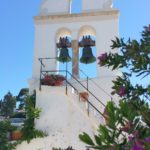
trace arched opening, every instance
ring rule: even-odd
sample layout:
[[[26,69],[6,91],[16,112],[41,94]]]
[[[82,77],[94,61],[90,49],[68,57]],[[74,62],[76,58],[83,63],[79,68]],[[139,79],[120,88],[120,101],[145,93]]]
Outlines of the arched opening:
[[[85,77],[82,72],[83,72],[91,78],[92,78],[96,77],[97,73],[96,72],[96,60],[95,62],[96,56],[96,45],[95,41],[96,41],[96,32],[94,28],[90,26],[84,26],[80,28],[78,35],[78,39],[79,43],[85,38],[90,39],[91,42],[95,43],[94,44],[90,44],[89,48],[88,49],[86,48],[87,50],[90,49],[90,53],[89,51],[88,54],[87,53],[83,47],[81,46],[79,46],[79,56],[80,64],[79,62],[80,74],[80,78],[84,78]],[[86,55],[90,55],[92,60],[86,63],[87,62],[83,62],[81,58],[87,57]]]
[[[89,35],[95,37],[96,37],[96,30],[91,26],[87,25],[82,27],[81,27],[78,34],[78,38],[82,37],[83,36]]]
[[[60,29],[59,29],[56,35],[56,44],[60,42],[61,39],[67,39],[68,42],[71,43],[71,34],[72,34],[70,30],[67,28],[62,28]],[[57,61],[57,70],[66,70],[66,66],[67,64],[67,68],[70,73],[71,71],[71,61],[67,62],[69,61],[66,62],[66,60],[62,61]],[[61,48],[57,46],[56,51],[56,57],[59,58],[60,58],[62,48]],[[67,47],[66,50],[67,48],[68,56],[70,56],[72,59],[72,52],[71,47]],[[61,72],[59,73],[65,75],[65,72]]]

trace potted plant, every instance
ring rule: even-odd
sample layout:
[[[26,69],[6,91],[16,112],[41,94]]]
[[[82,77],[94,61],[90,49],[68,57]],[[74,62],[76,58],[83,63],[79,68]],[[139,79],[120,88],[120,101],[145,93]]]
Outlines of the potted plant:
[[[11,132],[11,140],[18,140],[22,138],[22,130],[21,132],[22,128],[21,127],[17,127],[16,129]]]
[[[58,86],[62,85],[64,80],[65,80],[65,77],[63,75],[59,75],[51,74],[49,75],[45,75],[41,80],[41,84],[44,85],[54,86]]]
[[[88,92],[80,92],[79,95],[80,100],[84,102],[87,101],[88,101],[89,96]]]

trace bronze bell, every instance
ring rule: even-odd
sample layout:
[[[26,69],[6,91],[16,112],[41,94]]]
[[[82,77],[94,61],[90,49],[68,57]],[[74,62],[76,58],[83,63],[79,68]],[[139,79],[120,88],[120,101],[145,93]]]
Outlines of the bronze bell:
[[[63,63],[66,62],[70,62],[71,61],[71,57],[69,55],[68,48],[61,48],[60,51],[59,57],[57,57],[57,59],[58,61]]]
[[[94,57],[92,52],[92,48],[88,46],[89,47],[84,47],[83,50],[82,57],[80,58],[80,62],[85,64],[89,64],[95,62],[96,61],[96,57]]]

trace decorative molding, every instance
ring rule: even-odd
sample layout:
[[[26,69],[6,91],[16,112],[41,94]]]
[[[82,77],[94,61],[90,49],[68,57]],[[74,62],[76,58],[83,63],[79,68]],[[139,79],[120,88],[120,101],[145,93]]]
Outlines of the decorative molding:
[[[98,18],[102,19],[113,18],[118,18],[119,14],[119,11],[115,9],[111,9],[111,10],[100,11],[94,12],[89,12],[77,14],[67,14],[55,15],[51,15],[35,16],[34,19],[35,23],[38,24],[48,23],[67,22],[71,22],[86,21],[97,20]]]

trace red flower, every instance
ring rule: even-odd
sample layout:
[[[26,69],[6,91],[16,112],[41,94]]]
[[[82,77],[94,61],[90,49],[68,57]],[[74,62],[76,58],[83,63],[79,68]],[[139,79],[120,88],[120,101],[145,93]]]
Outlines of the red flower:
[[[52,74],[50,75],[45,75],[43,79],[41,79],[41,84],[43,85],[56,86],[62,85],[62,84],[65,79],[65,77],[61,75],[56,75]]]

